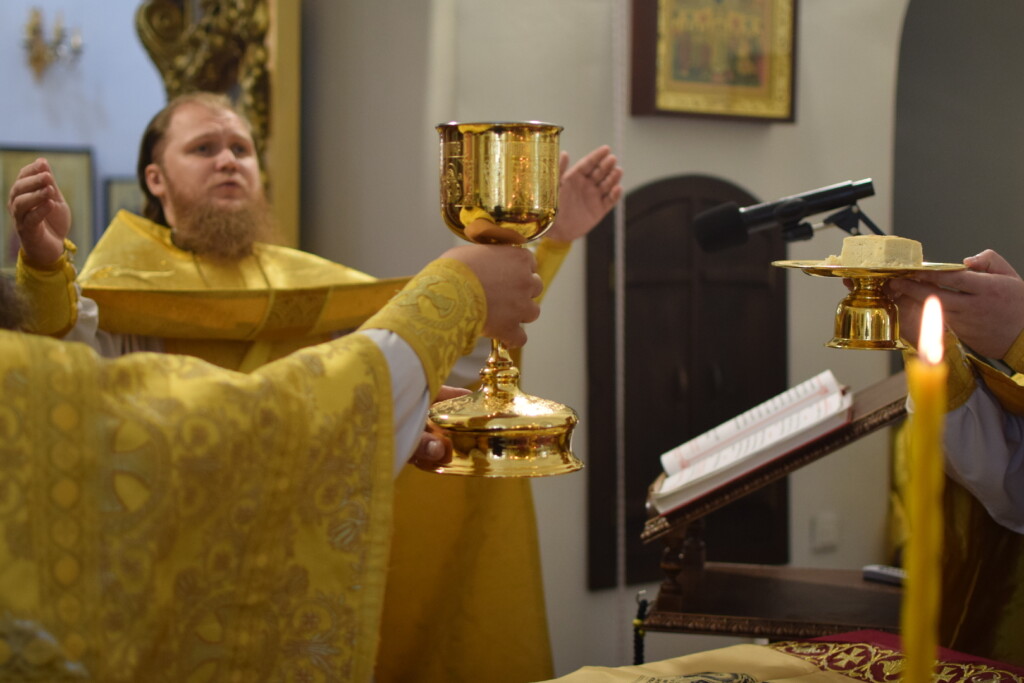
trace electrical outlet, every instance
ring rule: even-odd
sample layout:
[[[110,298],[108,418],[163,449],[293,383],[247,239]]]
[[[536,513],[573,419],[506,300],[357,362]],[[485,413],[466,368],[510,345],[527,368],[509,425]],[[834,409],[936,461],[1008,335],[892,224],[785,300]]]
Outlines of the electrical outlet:
[[[810,546],[812,551],[819,552],[833,551],[838,547],[840,536],[840,527],[838,514],[833,511],[822,511],[815,514],[811,519],[811,525]]]

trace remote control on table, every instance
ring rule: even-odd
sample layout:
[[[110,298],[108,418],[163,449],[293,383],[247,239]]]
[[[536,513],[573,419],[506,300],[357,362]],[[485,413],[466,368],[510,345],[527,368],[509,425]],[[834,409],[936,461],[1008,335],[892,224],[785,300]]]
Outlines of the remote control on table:
[[[863,576],[864,580],[894,585],[898,586],[902,586],[906,573],[903,568],[888,565],[874,564],[870,564],[863,567]]]

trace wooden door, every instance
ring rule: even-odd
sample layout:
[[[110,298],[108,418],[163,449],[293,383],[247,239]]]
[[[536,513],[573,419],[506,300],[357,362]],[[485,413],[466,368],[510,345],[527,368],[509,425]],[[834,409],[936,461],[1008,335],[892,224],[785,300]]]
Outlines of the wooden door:
[[[692,236],[692,218],[701,211],[731,200],[744,207],[758,200],[732,183],[705,176],[688,175],[666,178],[634,190],[626,197],[625,260],[625,491],[626,583],[658,581],[661,544],[641,544],[647,488],[661,471],[659,454],[787,389],[785,272],[769,264],[786,256],[780,230],[762,231],[741,247],[715,253],[703,253]],[[591,590],[616,586],[616,458],[613,224],[611,215],[589,235],[587,245],[588,422],[588,580]],[[708,516],[705,533],[709,560],[766,563],[788,562],[788,484],[783,481],[752,494]]]

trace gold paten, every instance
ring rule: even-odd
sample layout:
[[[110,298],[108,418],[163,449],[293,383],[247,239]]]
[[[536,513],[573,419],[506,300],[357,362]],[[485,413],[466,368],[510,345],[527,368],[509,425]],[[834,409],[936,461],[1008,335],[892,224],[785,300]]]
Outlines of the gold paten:
[[[559,126],[536,122],[492,122],[439,124],[441,212],[447,226],[465,240],[478,243],[523,244],[541,236],[553,222],[558,204]],[[454,453],[450,464],[429,469],[438,473],[494,477],[531,477],[563,474],[579,470],[584,465],[571,453],[571,433],[578,421],[577,413],[567,406],[523,393],[518,386],[519,373],[504,345],[493,339],[491,353],[481,374],[481,387],[476,392],[435,404],[430,413],[430,422],[452,441]]]
[[[925,263],[917,267],[859,267],[828,264],[820,260],[773,261],[773,266],[800,269],[808,275],[845,278],[852,283],[850,292],[838,305],[834,323],[834,337],[825,345],[832,348],[874,350],[901,350],[908,347],[900,340],[898,307],[882,289],[887,279],[909,276],[916,271],[950,271],[966,269],[962,264]]]

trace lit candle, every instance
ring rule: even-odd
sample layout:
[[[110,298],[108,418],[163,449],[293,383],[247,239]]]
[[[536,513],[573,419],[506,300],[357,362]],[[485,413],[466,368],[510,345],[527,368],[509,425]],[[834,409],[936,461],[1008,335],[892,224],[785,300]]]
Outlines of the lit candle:
[[[922,316],[918,358],[908,360],[907,373],[909,392],[913,405],[910,428],[907,504],[909,531],[905,556],[906,579],[902,604],[901,625],[904,652],[906,657],[903,680],[909,683],[926,683],[931,681],[937,652],[942,536],[942,509],[941,502],[944,480],[944,461],[942,445],[943,423],[946,407],[947,368],[943,362],[943,325],[941,304],[936,296],[927,298]]]

